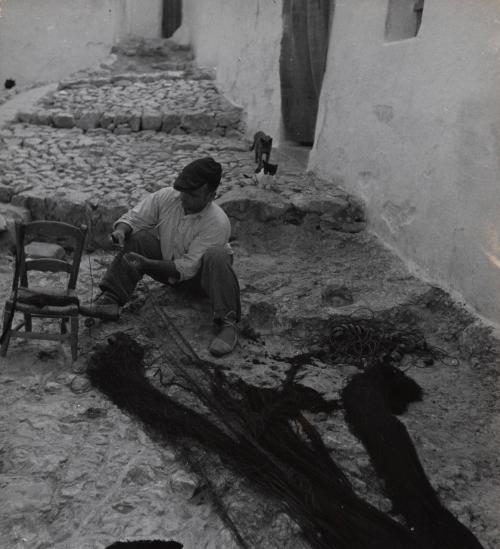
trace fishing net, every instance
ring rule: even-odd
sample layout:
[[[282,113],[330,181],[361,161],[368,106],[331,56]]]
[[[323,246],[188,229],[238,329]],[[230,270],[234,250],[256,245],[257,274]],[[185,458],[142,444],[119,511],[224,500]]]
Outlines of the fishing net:
[[[313,549],[418,549],[441,548],[471,549],[481,547],[472,534],[441,506],[425,475],[410,437],[393,413],[402,413],[409,403],[422,397],[419,386],[397,368],[376,358],[401,344],[401,339],[388,334],[388,327],[375,324],[369,336],[358,333],[357,340],[363,344],[365,371],[355,376],[343,392],[347,421],[366,447],[378,473],[388,484],[387,492],[406,521],[401,523],[373,506],[356,494],[347,476],[337,464],[315,427],[302,411],[310,406],[310,395],[297,390],[293,377],[300,367],[300,359],[291,362],[289,372],[280,388],[272,391],[242,383],[230,383],[216,365],[200,359],[160,306],[153,306],[157,328],[161,333],[160,347],[163,363],[169,365],[170,379],[164,377],[165,369],[159,367],[160,387],[155,386],[145,375],[143,348],[127,334],[117,333],[95,350],[89,362],[88,374],[92,383],[110,398],[123,410],[137,418],[162,442],[177,445],[189,457],[191,448],[198,445],[217,455],[226,466],[283,507],[300,527],[304,538]],[[222,503],[219,508],[241,547],[258,547],[232,519]],[[342,339],[337,331],[327,339],[337,345]],[[169,385],[178,389],[175,398],[164,389]],[[354,346],[345,343],[344,353],[353,353]],[[210,483],[210,474],[202,470],[204,480]],[[423,525],[432,516],[432,529]],[[417,498],[414,502],[405,505],[405,498]],[[363,354],[357,349],[356,356],[361,359]],[[378,343],[376,333],[384,335]],[[194,457],[195,470],[200,462]],[[363,325],[367,334],[369,325]]]

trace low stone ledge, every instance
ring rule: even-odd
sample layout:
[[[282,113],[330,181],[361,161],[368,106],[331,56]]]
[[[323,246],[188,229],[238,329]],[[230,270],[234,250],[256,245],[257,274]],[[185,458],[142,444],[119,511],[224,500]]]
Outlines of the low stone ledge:
[[[177,65],[168,69],[150,73],[122,73],[106,76],[102,76],[70,79],[66,79],[59,82],[58,86],[58,90],[66,90],[74,88],[91,86],[94,87],[100,87],[111,84],[121,82],[143,82],[148,83],[163,80],[177,80],[185,78],[186,74],[184,67],[180,69]],[[208,73],[200,73],[205,75],[207,79],[212,79]]]
[[[331,195],[327,193],[314,197],[298,193],[285,200],[280,194],[256,187],[246,187],[227,192],[221,197],[217,201],[229,217],[237,222],[252,221],[266,222],[275,221],[296,225],[313,226],[322,230],[337,230],[345,232],[360,232],[366,227],[366,223],[362,203],[347,195]]]
[[[74,116],[70,113],[56,113],[52,115],[53,125],[58,128],[62,128],[67,129],[73,128],[75,125],[75,120]]]
[[[11,202],[12,198],[14,195],[14,189],[9,185],[4,184],[0,184],[0,202],[7,203]]]
[[[90,110],[77,113],[54,111],[37,111],[29,112],[23,111],[18,112],[16,118],[17,122],[51,126],[62,129],[70,129],[76,127],[85,131],[100,128],[115,132],[117,128],[129,128],[132,132],[145,131],[161,131],[165,133],[179,133],[207,135],[213,133],[223,136],[235,132],[239,134],[241,123],[241,110],[224,113],[211,111],[163,112],[117,112]],[[121,131],[117,133],[129,133]]]
[[[227,192],[217,200],[218,205],[223,209],[230,218],[239,221],[246,221],[257,220],[263,222],[282,219],[290,205],[290,203],[282,199],[278,194],[252,187],[242,189],[237,189]]]

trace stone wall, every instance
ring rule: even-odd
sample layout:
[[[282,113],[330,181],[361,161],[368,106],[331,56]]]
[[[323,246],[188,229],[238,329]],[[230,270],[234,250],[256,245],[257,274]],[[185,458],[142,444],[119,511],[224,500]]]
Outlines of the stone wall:
[[[46,0],[34,2],[30,0],[0,0],[1,9],[0,26],[0,85],[3,89],[5,79],[14,79],[19,87],[31,85],[38,82],[49,82],[58,80],[78,70],[83,69],[103,61],[109,54],[111,46],[118,40],[127,36],[156,37],[160,35],[161,21],[161,0],[149,0],[145,3],[134,0]]]
[[[418,37],[390,42],[384,34],[388,0],[358,0],[354,2],[337,1],[330,43],[330,49],[317,124],[315,146],[310,157],[309,168],[321,176],[342,183],[347,190],[365,199],[371,229],[419,269],[424,276],[462,297],[486,318],[500,323],[500,98],[500,4],[490,0],[435,0],[426,2]]]
[[[273,136],[277,145],[279,140],[280,128],[280,96],[279,63],[280,45],[282,33],[281,12],[281,1],[257,0],[212,0],[203,3],[196,0],[183,0],[183,22],[181,28],[172,37],[178,41],[191,44],[198,64],[215,68],[217,84],[223,93],[247,112],[247,130],[249,135],[260,129]]]

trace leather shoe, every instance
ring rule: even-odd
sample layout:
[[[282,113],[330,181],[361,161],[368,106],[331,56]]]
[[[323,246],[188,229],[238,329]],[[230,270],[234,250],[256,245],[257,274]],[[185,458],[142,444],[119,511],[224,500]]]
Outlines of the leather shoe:
[[[216,357],[221,357],[230,354],[236,346],[238,342],[238,333],[236,323],[225,320],[220,331],[212,341],[209,347],[209,352]]]
[[[103,319],[104,320],[119,320],[120,308],[119,304],[106,294],[102,294],[92,303],[88,305],[80,305],[80,313],[84,316]]]

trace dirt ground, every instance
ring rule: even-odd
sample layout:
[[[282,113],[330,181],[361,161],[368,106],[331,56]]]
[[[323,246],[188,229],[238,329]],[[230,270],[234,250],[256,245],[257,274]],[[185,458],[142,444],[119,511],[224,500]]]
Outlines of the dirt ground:
[[[240,229],[233,245],[236,254],[235,267],[241,282],[243,309],[242,338],[235,354],[215,362],[228,377],[262,387],[278,387],[283,382],[287,366],[285,358],[314,349],[334,317],[348,323],[358,318],[384,319],[405,329],[421,333],[438,358],[432,362],[410,354],[403,357],[400,367],[423,387],[424,398],[401,417],[411,435],[428,476],[442,501],[489,549],[497,549],[500,530],[498,344],[490,330],[441,291],[408,275],[400,262],[366,233],[350,234],[336,232],[320,237],[314,229],[293,225],[268,226],[254,224]],[[90,387],[83,372],[92,348],[116,331],[126,331],[147,347],[146,361],[153,382],[156,368],[165,366],[158,343],[158,332],[146,329],[156,322],[152,302],[161,305],[202,358],[210,358],[205,350],[212,336],[207,300],[198,300],[145,279],[118,323],[104,322],[81,328],[79,361],[71,366],[64,348],[13,341],[0,376],[2,396],[2,486],[16,500],[0,523],[7,548],[23,547],[19,514],[27,512],[18,488],[22,476],[25,487],[24,497],[33,490],[47,490],[44,507],[32,503],[28,540],[44,540],[29,547],[102,548],[105,541],[159,537],[169,540],[174,533],[188,547],[238,547],[232,535],[208,502],[193,504],[190,494],[199,483],[185,465],[180,474],[173,465],[161,471],[164,452],[176,462],[172,449],[156,447],[136,421],[125,416]],[[295,548],[304,547],[298,529],[277,502],[273,502],[223,468],[201,450],[202,463],[209,464],[216,491],[249,546]],[[115,488],[113,514],[95,530],[97,517],[88,513],[88,506],[101,493],[89,489],[90,480],[102,474],[103,461],[121,470],[125,454],[137,452],[129,440],[138,440],[156,459],[155,472],[141,481],[146,489],[162,475],[190,478],[171,496],[172,516],[159,515],[151,524],[151,507],[160,508],[171,489],[162,484],[139,494],[132,502],[123,487]],[[390,504],[361,444],[348,430],[341,410],[308,414],[339,465],[346,471],[359,495],[386,512],[390,512]],[[326,401],[338,399],[340,391],[357,369],[350,361],[333,364],[324,356],[304,366],[297,377],[300,385],[314,389]],[[67,422],[70,403],[78,407],[79,430],[91,429],[84,443],[85,456],[64,456],[58,433],[61,423]],[[110,256],[96,253],[82,260],[81,287],[82,300],[95,295],[97,282]],[[42,411],[46,419],[33,428],[43,429],[50,448],[31,445],[18,423]],[[328,287],[346,285],[353,299],[341,304],[328,302]],[[18,466],[33,451],[39,452],[37,463],[47,463],[46,475],[38,469],[22,473]],[[7,293],[12,265],[5,256],[1,259],[0,278],[2,300]],[[111,444],[111,432],[128,432],[112,444],[123,443],[121,459],[115,451],[102,454],[102,446]],[[75,534],[70,522],[83,519],[75,500],[87,513]],[[190,502],[189,510],[179,511],[175,500]],[[48,478],[60,490],[53,492],[40,480]],[[53,462],[56,447],[65,469]],[[127,526],[115,520],[126,512]],[[101,410],[102,417],[89,415],[91,409]],[[87,479],[75,488],[75,477]],[[98,425],[97,438],[89,437]]]

